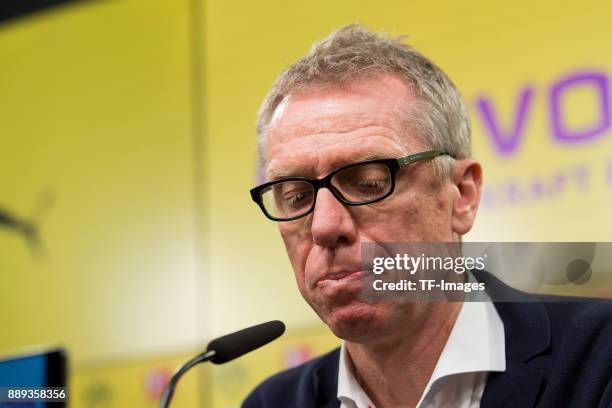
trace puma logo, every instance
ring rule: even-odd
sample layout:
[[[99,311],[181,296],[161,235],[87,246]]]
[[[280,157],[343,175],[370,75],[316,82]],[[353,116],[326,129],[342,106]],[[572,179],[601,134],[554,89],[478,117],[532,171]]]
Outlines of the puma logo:
[[[0,228],[5,228],[23,236],[30,250],[33,255],[40,255],[44,252],[41,238],[39,225],[43,218],[51,207],[55,204],[56,197],[54,192],[49,190],[45,190],[40,193],[31,215],[27,218],[18,216],[13,212],[0,206]]]

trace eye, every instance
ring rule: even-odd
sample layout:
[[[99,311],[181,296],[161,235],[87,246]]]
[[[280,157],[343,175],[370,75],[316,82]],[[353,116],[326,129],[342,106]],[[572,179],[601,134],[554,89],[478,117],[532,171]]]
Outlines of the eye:
[[[293,184],[284,186],[281,196],[283,205],[285,208],[298,209],[311,205],[312,195],[312,189],[309,185],[300,183],[295,183]]]
[[[311,194],[309,191],[298,191],[287,194],[286,194],[284,198],[287,203],[291,206],[296,207],[302,205],[307,199]]]
[[[365,180],[361,180],[357,183],[357,187],[365,191],[365,190],[373,192],[376,192],[385,190],[387,185],[387,179],[367,179]]]
[[[392,177],[387,166],[380,163],[364,163],[362,164],[349,167],[337,173],[332,181],[334,186],[347,201],[358,203],[359,202],[373,200],[383,196],[388,193],[391,187]]]

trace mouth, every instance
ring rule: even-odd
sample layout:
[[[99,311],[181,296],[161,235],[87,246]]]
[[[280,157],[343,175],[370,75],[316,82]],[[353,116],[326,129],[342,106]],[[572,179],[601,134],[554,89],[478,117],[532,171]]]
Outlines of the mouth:
[[[343,272],[328,274],[318,279],[316,283],[318,287],[331,287],[343,285],[347,284],[354,281],[359,281],[361,277],[364,273],[363,271],[352,271],[347,272]]]

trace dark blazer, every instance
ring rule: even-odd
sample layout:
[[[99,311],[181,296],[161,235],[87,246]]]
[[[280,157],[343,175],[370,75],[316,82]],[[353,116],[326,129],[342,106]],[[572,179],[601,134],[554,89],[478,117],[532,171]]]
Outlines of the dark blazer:
[[[514,290],[486,272],[474,272],[479,281],[485,282],[488,292],[504,324],[506,355],[506,371],[499,373],[491,373],[482,396],[481,407],[488,408],[558,407],[571,408],[612,407],[612,302],[603,300],[532,295]],[[337,383],[339,359],[339,347],[329,353],[296,367],[277,374],[261,383],[243,402],[243,408],[275,407],[309,408],[339,407],[340,402],[337,398]],[[510,294],[516,302],[495,302],[496,298],[508,299]]]

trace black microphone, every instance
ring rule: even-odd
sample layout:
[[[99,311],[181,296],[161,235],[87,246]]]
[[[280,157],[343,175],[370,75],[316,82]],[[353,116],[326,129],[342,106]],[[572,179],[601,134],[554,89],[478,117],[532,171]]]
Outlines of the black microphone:
[[[210,361],[215,364],[222,364],[232,360],[265,345],[281,336],[285,330],[285,326],[283,322],[276,320],[249,327],[213,340],[209,343],[205,352],[197,356],[178,368],[170,379],[164,390],[160,403],[160,408],[167,408],[172,398],[176,385],[184,373],[194,366],[205,361]]]

